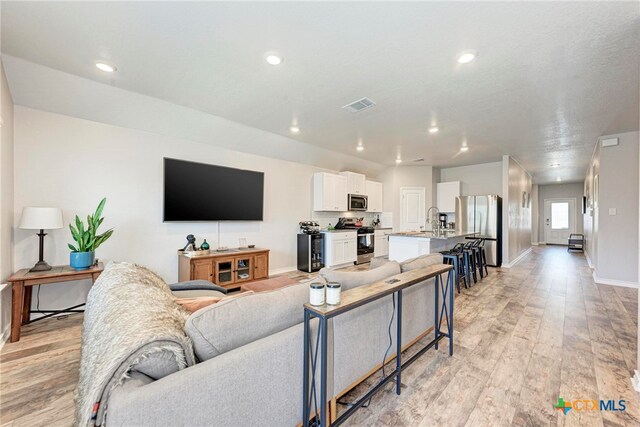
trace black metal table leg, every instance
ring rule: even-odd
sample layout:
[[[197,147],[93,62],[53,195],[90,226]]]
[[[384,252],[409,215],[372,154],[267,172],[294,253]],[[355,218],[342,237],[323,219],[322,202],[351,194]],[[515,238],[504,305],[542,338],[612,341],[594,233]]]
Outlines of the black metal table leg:
[[[309,408],[310,391],[309,388],[309,366],[310,350],[309,346],[310,340],[310,315],[306,308],[304,311],[304,336],[303,340],[304,346],[303,375],[303,411],[302,418],[304,427],[308,427],[310,415]]]
[[[453,278],[450,271],[448,274],[449,290],[449,315],[450,319],[448,319],[449,331],[448,329],[449,341],[449,353],[451,357],[453,354],[453,314],[454,310],[453,309],[454,301],[453,282]]]
[[[435,315],[434,327],[435,337],[435,349],[438,350],[439,334],[440,336],[439,329],[439,296],[440,288],[439,284],[440,280],[440,274],[435,277],[435,287],[434,285],[435,293],[435,311],[434,309]]]
[[[321,350],[320,381],[321,381],[320,388],[320,427],[325,427],[328,425],[327,420],[327,351],[327,319],[323,317],[320,318]]]
[[[397,338],[396,336],[397,344],[396,367],[397,372],[396,379],[396,394],[399,395],[401,394],[401,363],[402,341],[402,290],[397,292],[398,297],[398,301],[397,332]]]

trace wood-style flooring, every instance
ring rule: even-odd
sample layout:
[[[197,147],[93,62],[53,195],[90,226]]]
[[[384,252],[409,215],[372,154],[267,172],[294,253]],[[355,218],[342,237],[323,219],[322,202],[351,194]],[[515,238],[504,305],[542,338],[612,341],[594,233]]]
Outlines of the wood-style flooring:
[[[439,351],[429,351],[403,372],[402,395],[396,396],[394,384],[390,384],[373,398],[369,407],[360,409],[347,421],[347,425],[432,426],[546,426],[551,425],[640,426],[638,395],[631,387],[630,379],[636,366],[636,349],[638,325],[638,295],[635,289],[594,284],[584,256],[567,253],[564,247],[541,246],[512,269],[490,269],[490,276],[456,297],[454,356],[449,358],[447,344],[441,345]],[[73,391],[78,375],[80,339],[82,315],[74,315],[60,320],[50,319],[25,326],[20,342],[5,345],[0,353],[0,426],[70,426],[73,418]],[[565,416],[553,407],[559,396],[566,401],[574,399],[626,399],[627,410],[623,412],[571,411]],[[350,402],[376,379],[375,375],[340,400]],[[347,406],[338,405],[338,411],[344,411]]]

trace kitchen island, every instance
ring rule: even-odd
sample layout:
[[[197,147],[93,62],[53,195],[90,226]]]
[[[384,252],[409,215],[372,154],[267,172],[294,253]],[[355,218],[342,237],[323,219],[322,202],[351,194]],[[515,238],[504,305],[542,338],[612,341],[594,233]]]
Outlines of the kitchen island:
[[[440,233],[431,231],[419,232],[404,232],[394,233],[389,235],[389,260],[394,260],[400,262],[426,254],[439,252],[451,249],[458,243],[464,243],[469,235],[473,237],[474,233],[465,232],[461,232],[454,230],[442,230]]]

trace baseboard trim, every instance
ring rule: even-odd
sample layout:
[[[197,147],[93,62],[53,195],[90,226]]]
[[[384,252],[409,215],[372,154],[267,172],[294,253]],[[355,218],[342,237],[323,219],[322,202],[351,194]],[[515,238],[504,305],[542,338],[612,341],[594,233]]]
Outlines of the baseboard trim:
[[[602,278],[597,276],[595,270],[592,275],[593,279],[596,284],[601,284],[605,285],[618,286],[638,289],[639,287],[638,283],[613,279]]]
[[[297,271],[297,266],[290,266],[292,267],[287,267],[270,270],[269,275],[272,276],[290,272],[295,271]]]
[[[3,331],[2,329],[2,333],[0,345],[0,350],[4,345],[8,340],[9,340],[11,332],[11,322],[10,320]],[[9,287],[9,284],[0,284],[0,293],[4,292],[5,289]]]
[[[519,262],[532,252],[532,248],[529,248],[511,262],[509,263],[503,263],[500,268],[504,268],[509,269],[513,267]]]
[[[585,251],[584,250],[584,254],[586,258],[588,265],[590,269],[594,270],[594,267],[592,262],[587,252]]]
[[[532,242],[532,244],[531,242],[532,246],[537,246],[541,243],[537,242]]]

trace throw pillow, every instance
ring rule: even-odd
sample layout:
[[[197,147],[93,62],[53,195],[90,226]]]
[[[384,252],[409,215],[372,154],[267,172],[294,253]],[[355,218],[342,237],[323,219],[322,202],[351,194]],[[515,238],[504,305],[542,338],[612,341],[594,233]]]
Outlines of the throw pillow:
[[[371,284],[385,279],[401,272],[400,265],[394,261],[390,261],[381,266],[370,270],[360,271],[350,271],[336,270],[329,268],[324,268],[319,271],[320,275],[328,282],[335,282],[340,284],[343,291],[367,284]]]
[[[185,298],[175,298],[174,301],[188,311],[192,313],[200,309],[219,302],[234,299],[239,297],[248,295],[253,293],[253,291],[248,291],[240,293],[227,296],[219,297],[213,297],[205,296],[201,297]]]

